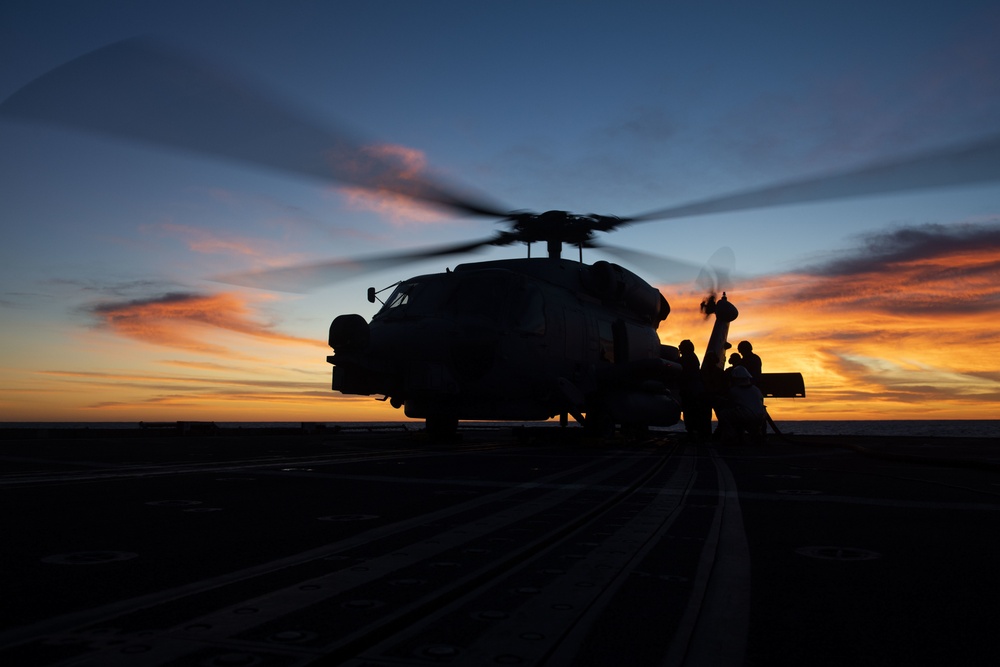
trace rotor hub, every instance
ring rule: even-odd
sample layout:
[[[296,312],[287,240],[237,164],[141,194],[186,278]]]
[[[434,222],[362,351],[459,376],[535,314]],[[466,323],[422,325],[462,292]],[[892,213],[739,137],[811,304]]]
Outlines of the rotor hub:
[[[567,244],[579,247],[589,246],[596,231],[611,231],[623,221],[615,216],[581,215],[559,210],[551,210],[543,213],[520,212],[511,214],[507,219],[511,222],[512,232],[501,234],[500,240],[505,243],[517,241],[529,244],[536,242],[546,242],[549,257],[559,259],[562,245]]]

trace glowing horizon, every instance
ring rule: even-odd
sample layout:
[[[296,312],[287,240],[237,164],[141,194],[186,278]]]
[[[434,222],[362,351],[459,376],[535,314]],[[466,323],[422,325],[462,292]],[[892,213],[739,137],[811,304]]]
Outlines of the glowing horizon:
[[[1000,371],[983,367],[982,359],[1000,358],[1000,341],[991,328],[1000,316],[1000,232],[995,224],[968,225],[900,230],[867,239],[867,245],[809,270],[754,279],[754,288],[742,295],[737,286],[729,296],[742,312],[731,328],[731,342],[749,338],[763,359],[765,372],[801,372],[806,379],[806,399],[770,399],[770,410],[776,419],[989,419],[1000,413]],[[277,298],[234,292],[210,294],[171,294],[158,298],[99,303],[90,307],[94,325],[83,337],[92,346],[115,345],[145,359],[142,371],[43,369],[27,371],[33,393],[15,398],[5,389],[0,421],[167,421],[194,419],[221,421],[405,421],[403,414],[372,398],[341,396],[330,391],[325,341],[286,334],[260,318],[255,310]],[[673,312],[658,332],[666,345],[684,338],[706,341],[712,323],[691,307],[702,295],[690,286],[672,285],[661,289],[672,296]],[[149,360],[167,350],[189,353],[194,358]],[[891,256],[874,251],[889,242]]]

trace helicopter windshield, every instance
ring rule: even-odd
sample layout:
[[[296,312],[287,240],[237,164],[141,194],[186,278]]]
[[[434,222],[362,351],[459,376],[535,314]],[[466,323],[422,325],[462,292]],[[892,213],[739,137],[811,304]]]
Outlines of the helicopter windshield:
[[[430,315],[440,310],[441,305],[447,296],[448,288],[444,281],[432,279],[410,281],[399,284],[373,319],[388,317],[406,317]]]
[[[405,305],[409,302],[409,291],[400,291],[394,295],[394,298],[390,300],[387,305],[388,309],[396,308],[400,306]]]

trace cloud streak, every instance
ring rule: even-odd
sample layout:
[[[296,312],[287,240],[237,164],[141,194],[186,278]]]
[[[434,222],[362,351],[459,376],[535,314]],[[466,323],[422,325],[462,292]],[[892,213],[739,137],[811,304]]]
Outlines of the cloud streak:
[[[809,287],[795,291],[794,299],[816,302],[823,307],[845,311],[914,318],[925,316],[936,320],[948,316],[975,317],[980,314],[995,313],[1000,307],[1000,222],[941,225],[937,224],[902,228],[863,237],[859,247],[819,264],[804,268],[799,272]]]
[[[986,223],[934,224],[898,228],[890,231],[862,236],[860,247],[849,251],[850,256],[834,258],[823,264],[805,268],[804,272],[815,275],[842,276],[884,270],[887,266],[924,261],[934,261],[940,265],[955,266],[957,258],[979,255],[985,250],[1000,252],[1000,220]]]
[[[143,232],[180,240],[191,251],[198,254],[228,257],[251,261],[258,266],[275,266],[303,260],[305,256],[299,253],[288,253],[286,242],[219,232],[189,225],[165,222],[151,225],[144,225],[140,228]]]
[[[176,348],[230,358],[245,358],[241,354],[228,347],[207,342],[209,337],[234,333],[277,344],[298,344],[315,345],[316,341],[286,334],[277,330],[273,324],[254,319],[253,309],[243,296],[230,292],[207,294],[187,292],[171,292],[162,295],[124,301],[103,302],[92,306],[88,311],[103,327],[115,334],[150,344]]]

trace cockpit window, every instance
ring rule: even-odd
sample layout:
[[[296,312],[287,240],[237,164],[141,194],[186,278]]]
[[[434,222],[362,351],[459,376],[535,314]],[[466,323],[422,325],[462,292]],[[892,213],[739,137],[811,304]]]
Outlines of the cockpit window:
[[[398,285],[373,319],[385,317],[401,317],[424,316],[434,314],[440,311],[441,304],[447,296],[449,288],[446,280],[430,278],[405,282]]]
[[[396,308],[408,304],[410,295],[408,290],[396,290],[393,294],[391,299],[386,303],[385,307],[388,309]]]
[[[420,282],[407,282],[399,284],[391,294],[375,317],[376,318],[388,316],[400,316],[409,314],[411,302],[416,303],[423,286]]]

